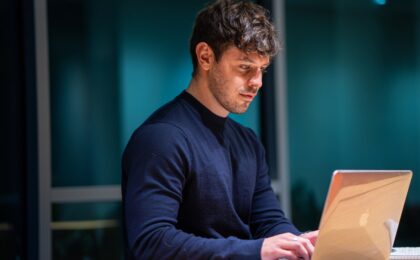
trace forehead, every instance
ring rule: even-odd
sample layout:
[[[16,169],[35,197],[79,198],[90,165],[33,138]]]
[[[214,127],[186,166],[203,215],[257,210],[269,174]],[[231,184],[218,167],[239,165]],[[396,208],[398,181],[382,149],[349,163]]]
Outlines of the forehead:
[[[229,46],[223,53],[221,57],[221,59],[227,59],[231,61],[240,61],[244,62],[253,63],[259,66],[265,66],[269,64],[270,62],[270,57],[261,55],[256,52],[245,52],[234,46]]]

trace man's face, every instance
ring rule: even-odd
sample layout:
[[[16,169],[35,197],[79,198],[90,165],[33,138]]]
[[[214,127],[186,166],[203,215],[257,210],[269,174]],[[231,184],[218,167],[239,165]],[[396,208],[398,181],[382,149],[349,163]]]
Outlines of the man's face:
[[[253,99],[262,85],[262,75],[269,64],[269,57],[261,56],[256,53],[245,53],[235,47],[230,47],[222,54],[218,62],[215,62],[209,71],[209,89],[219,106],[228,113],[244,113],[248,108]]]

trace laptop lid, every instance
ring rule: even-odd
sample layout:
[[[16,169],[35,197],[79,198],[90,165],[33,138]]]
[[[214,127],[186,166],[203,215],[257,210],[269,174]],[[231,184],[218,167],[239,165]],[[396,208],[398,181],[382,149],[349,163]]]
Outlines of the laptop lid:
[[[333,173],[319,228],[319,233],[312,259],[316,260],[335,259],[345,260],[349,259],[388,259],[393,245],[412,175],[411,171],[342,170],[338,170]]]

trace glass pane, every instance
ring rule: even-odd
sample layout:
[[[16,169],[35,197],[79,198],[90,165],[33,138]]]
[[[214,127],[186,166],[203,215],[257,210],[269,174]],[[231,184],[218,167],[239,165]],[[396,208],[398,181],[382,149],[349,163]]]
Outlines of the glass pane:
[[[120,221],[121,203],[117,202],[113,203],[87,203],[53,204],[52,229],[52,235],[53,259],[123,259],[123,242],[122,231]]]
[[[286,14],[289,117],[290,148],[293,214],[296,223],[304,229],[312,229],[317,228],[330,177],[334,169],[411,169],[415,173],[420,171],[420,62],[420,6],[418,1],[353,1],[339,0],[297,1],[290,0],[286,2]],[[413,178],[405,209],[396,240],[396,245],[420,245],[420,237],[411,231],[420,229],[418,219],[420,212],[420,179]]]
[[[52,129],[52,149],[53,171],[52,180],[53,186],[61,186],[107,184],[118,184],[120,179],[119,172],[120,145],[118,79],[116,29],[116,5],[114,0],[99,1],[63,0],[52,0],[48,2],[49,27],[51,111]]]

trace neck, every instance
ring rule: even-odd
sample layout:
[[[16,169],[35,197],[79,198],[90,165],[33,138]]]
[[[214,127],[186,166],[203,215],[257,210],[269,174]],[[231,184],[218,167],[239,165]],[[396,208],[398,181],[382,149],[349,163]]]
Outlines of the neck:
[[[209,88],[209,84],[207,78],[197,73],[191,80],[188,87],[186,91],[199,101],[202,104],[213,113],[220,117],[227,117],[230,112],[224,109],[216,99],[212,93]]]

